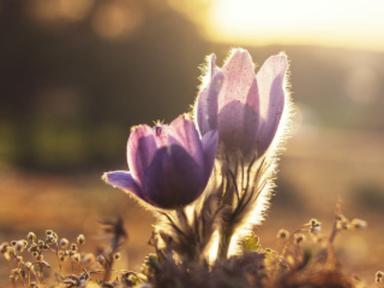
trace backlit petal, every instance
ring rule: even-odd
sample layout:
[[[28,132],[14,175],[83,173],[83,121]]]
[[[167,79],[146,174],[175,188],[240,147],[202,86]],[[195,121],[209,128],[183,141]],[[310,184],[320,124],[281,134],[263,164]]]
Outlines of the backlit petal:
[[[199,166],[203,167],[204,163],[203,158],[203,153],[202,146],[199,134],[192,120],[190,120],[187,114],[183,114],[176,118],[169,126],[169,145],[177,144],[183,147],[190,155],[195,161]]]
[[[140,125],[132,128],[131,133],[128,140],[127,147],[127,156],[128,164],[131,173],[133,177],[137,182],[141,183],[142,178],[145,170],[150,164],[153,158],[156,151],[156,143],[154,135],[153,129],[147,125]]]
[[[142,193],[139,186],[133,178],[130,172],[128,171],[119,170],[115,171],[105,172],[102,177],[103,180],[108,184],[115,188],[118,188],[127,192],[130,192],[141,198],[142,198]]]
[[[205,178],[205,182],[207,182],[212,172],[212,171],[214,164],[217,149],[219,136],[217,131],[213,130],[212,130],[208,132],[202,137],[202,144],[204,153],[205,165],[204,170]]]
[[[260,121],[257,134],[258,136],[258,141],[259,153],[262,154],[268,147],[271,143],[278,127],[284,107],[285,103],[284,79],[288,68],[288,63],[286,55],[283,53],[269,57],[262,66],[257,74],[257,79],[260,97],[259,111],[260,115]]]
[[[143,188],[148,198],[155,205],[162,208],[169,209],[185,206],[197,198],[201,193],[204,188],[202,184],[203,179],[202,174],[203,171],[186,150],[182,147],[178,145],[170,145],[172,146],[162,148],[157,151],[153,161],[148,169],[147,169],[143,183]]]

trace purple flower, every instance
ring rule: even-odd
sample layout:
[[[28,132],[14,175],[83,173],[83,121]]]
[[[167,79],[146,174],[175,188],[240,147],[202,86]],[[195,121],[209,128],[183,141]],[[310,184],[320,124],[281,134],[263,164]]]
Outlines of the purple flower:
[[[146,125],[140,125],[133,128],[129,137],[127,147],[127,158],[130,171],[113,171],[104,173],[103,179],[112,186],[132,193],[151,205],[161,208],[170,209],[184,206],[194,201],[204,190],[214,165],[218,136],[217,131],[210,131],[201,138],[193,122],[185,115],[181,115],[169,125],[158,125],[152,128]]]
[[[261,67],[256,75],[250,53],[243,49],[234,49],[230,56],[221,68],[215,65],[216,55],[209,56],[208,80],[199,94],[196,106],[196,120],[199,130],[202,135],[213,129],[218,129],[220,141],[224,146],[226,150],[240,150],[244,154],[255,153],[259,157],[268,149],[276,133],[285,105],[284,79],[288,66],[286,54],[280,54],[269,57]]]

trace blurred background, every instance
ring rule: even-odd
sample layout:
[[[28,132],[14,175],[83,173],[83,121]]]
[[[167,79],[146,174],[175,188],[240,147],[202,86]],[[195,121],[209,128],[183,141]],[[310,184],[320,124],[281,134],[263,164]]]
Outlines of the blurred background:
[[[263,245],[273,247],[275,233],[282,227],[293,230],[312,217],[318,217],[329,230],[337,198],[342,197],[345,215],[367,219],[370,227],[362,233],[345,234],[339,241],[340,257],[348,258],[346,268],[370,279],[376,270],[383,269],[384,244],[384,124],[384,4],[379,0],[341,0],[335,1],[279,0],[44,0],[0,0],[0,242],[23,237],[29,230],[40,231],[51,228],[70,237],[85,231],[91,246],[101,218],[123,215],[130,235],[126,253],[131,269],[138,267],[149,249],[147,244],[153,219],[126,195],[103,184],[99,177],[103,171],[126,168],[125,147],[131,125],[159,120],[169,121],[190,108],[196,95],[202,65],[207,54],[216,53],[220,64],[231,47],[248,48],[259,66],[271,54],[286,51],[290,60],[292,96],[298,108],[293,133],[281,162],[278,185],[267,220],[259,230]],[[4,278],[4,272],[0,268],[0,278]]]

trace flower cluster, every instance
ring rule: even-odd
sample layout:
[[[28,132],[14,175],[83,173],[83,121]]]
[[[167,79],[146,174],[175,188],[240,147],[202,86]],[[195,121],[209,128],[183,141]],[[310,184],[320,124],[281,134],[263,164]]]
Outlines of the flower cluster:
[[[227,257],[231,248],[243,235],[245,231],[262,220],[272,188],[277,156],[277,147],[286,128],[283,119],[289,112],[288,98],[285,87],[288,65],[287,56],[283,53],[269,57],[256,74],[254,70],[254,64],[248,51],[241,49],[233,49],[222,67],[216,66],[216,55],[209,56],[206,74],[199,93],[195,102],[193,115],[183,114],[167,125],[159,124],[152,128],[145,124],[132,127],[127,146],[127,160],[130,171],[115,171],[107,172],[102,176],[105,182],[132,195],[156,214],[159,221],[155,228],[156,238],[160,246],[166,246],[181,258],[199,260],[210,258],[206,253],[212,245],[217,245],[217,250],[213,258],[223,259]]]
[[[286,55],[281,54],[270,57],[262,66],[256,75],[251,56],[245,49],[234,49],[222,68],[216,67],[215,54],[208,57],[207,80],[204,84],[198,96],[195,107],[195,122],[186,114],[180,116],[168,125],[157,125],[152,128],[146,125],[139,125],[132,128],[127,145],[127,160],[130,171],[114,171],[105,173],[102,178],[113,186],[132,193],[148,204],[159,208],[170,209],[186,206],[198,198],[204,190],[212,171],[218,145],[223,148],[222,155],[239,152],[244,155],[261,158],[268,148],[273,140],[280,122],[287,99],[285,94],[284,81],[288,66]]]

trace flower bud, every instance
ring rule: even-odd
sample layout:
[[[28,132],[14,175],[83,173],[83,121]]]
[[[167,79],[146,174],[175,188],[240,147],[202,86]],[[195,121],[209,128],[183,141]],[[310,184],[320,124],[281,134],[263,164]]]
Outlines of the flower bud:
[[[213,129],[217,129],[219,133],[219,140],[225,151],[232,150],[238,150],[246,155],[252,154],[261,157],[269,147],[275,137],[287,100],[284,86],[285,77],[288,67],[287,57],[283,54],[274,55],[268,58],[256,74],[254,70],[254,65],[250,54],[245,49],[234,49],[228,59],[221,68],[215,65],[216,56],[212,55],[209,59],[207,80],[199,94],[195,108],[196,119],[199,130],[202,135]]]
[[[105,173],[102,178],[110,185],[132,193],[149,204],[160,208],[171,209],[186,206],[198,198],[205,188],[212,170],[216,153],[217,139],[217,132],[211,131],[201,138],[193,123],[186,114],[177,118],[169,125],[158,125],[153,128],[146,125],[141,125],[133,128],[128,141],[127,150],[127,155],[130,171],[114,171]]]

